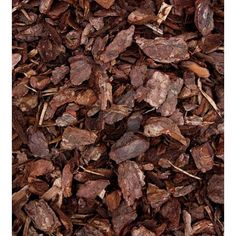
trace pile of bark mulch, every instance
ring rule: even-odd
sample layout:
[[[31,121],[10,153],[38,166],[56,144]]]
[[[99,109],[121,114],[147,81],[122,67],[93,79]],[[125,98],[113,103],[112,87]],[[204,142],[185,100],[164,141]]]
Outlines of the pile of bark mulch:
[[[223,0],[58,0],[13,0],[13,63],[12,67],[13,81],[12,95],[13,111],[13,180],[12,184],[13,194],[13,235],[34,236],[40,235],[71,236],[161,236],[223,235],[224,207],[224,49],[224,4]]]

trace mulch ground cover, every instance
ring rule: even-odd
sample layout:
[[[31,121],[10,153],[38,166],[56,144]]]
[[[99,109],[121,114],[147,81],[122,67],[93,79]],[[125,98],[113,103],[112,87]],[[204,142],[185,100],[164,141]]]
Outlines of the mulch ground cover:
[[[224,0],[218,0],[70,0],[13,0],[12,19],[12,95],[13,117],[12,144],[13,148],[12,161],[12,204],[13,218],[12,227],[13,235],[34,236],[50,235],[61,236],[186,236],[198,235],[207,236],[213,235],[222,236],[224,232],[224,52]]]

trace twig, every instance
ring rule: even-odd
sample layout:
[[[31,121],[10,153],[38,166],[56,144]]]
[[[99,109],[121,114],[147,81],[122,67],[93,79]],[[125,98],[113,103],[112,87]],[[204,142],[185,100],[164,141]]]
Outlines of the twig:
[[[46,112],[48,107],[48,103],[46,101],[43,106],[39,121],[39,125],[41,126],[43,122],[44,118]]]
[[[84,172],[85,172],[93,174],[100,176],[105,177],[104,175],[97,172],[92,171],[87,169],[82,166],[78,166],[84,170]]]
[[[202,94],[214,109],[221,118],[222,116],[219,109],[211,97],[206,93],[202,90],[202,85],[199,77],[198,82],[198,87],[200,91]]]
[[[177,170],[189,176],[190,177],[195,178],[193,179],[201,180],[201,178],[191,174],[183,170],[176,166],[168,160],[167,160],[170,165]]]
[[[37,93],[37,90],[33,89],[35,88],[30,87],[25,84],[24,85],[25,87],[31,90],[36,93]]]

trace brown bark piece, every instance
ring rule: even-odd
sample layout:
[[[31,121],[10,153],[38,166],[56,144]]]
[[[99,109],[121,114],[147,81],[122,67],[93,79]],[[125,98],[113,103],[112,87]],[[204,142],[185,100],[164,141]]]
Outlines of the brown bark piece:
[[[29,175],[32,177],[42,176],[52,172],[55,168],[56,167],[54,167],[52,162],[48,160],[41,159],[31,163],[30,167],[30,171]]]
[[[88,199],[93,199],[97,197],[110,183],[108,180],[97,180],[93,181],[88,181],[80,186],[78,191],[77,192],[77,197],[80,197]]]
[[[137,216],[136,211],[127,205],[123,202],[112,214],[112,223],[114,230],[117,235],[119,235],[122,230],[126,226],[130,224],[131,222],[135,220]]]
[[[118,164],[124,161],[138,156],[144,153],[149,147],[149,142],[142,138],[134,134],[132,133],[134,132],[127,132],[113,145],[109,154],[109,157],[113,160]]]
[[[154,185],[149,183],[148,185],[147,192],[147,199],[152,208],[154,208],[158,211],[159,211],[161,206],[170,199],[170,195],[166,190],[158,188],[158,187]]]
[[[210,1],[208,0],[197,0],[195,3],[195,16],[194,21],[197,28],[201,33],[203,36],[208,35],[212,31],[214,27],[213,12],[213,11],[210,5]]]
[[[181,38],[172,37],[168,39],[164,38],[155,38],[154,40],[142,38],[138,38],[137,37],[136,42],[138,45],[147,56],[151,58],[155,61],[163,63],[169,63],[178,62],[184,60],[189,59],[188,47],[185,41]]]
[[[81,56],[75,56],[69,59],[71,71],[70,69],[70,79],[72,84],[75,85],[79,85],[83,83],[85,81],[89,79],[92,71],[92,67],[91,65],[85,57]]]
[[[212,169],[213,167],[214,162],[213,159],[214,153],[212,148],[210,144],[208,143],[206,143],[199,146],[193,147],[190,151],[196,165],[199,170],[204,173]]]
[[[224,204],[224,176],[222,175],[216,175],[216,174],[212,176],[208,182],[207,188],[208,196],[213,202],[220,204]]]
[[[55,232],[55,231],[61,224],[58,219],[55,213],[54,212],[44,200],[35,200],[30,202],[24,207],[26,212],[30,218],[33,222],[35,227],[40,230],[44,232],[49,234]]]
[[[95,143],[97,136],[94,132],[82,129],[70,127],[67,127],[64,132],[62,136],[62,140],[61,145],[62,148],[67,150],[71,150],[78,147],[87,145]]]
[[[166,203],[162,207],[160,212],[162,216],[168,220],[170,222],[168,226],[169,230],[176,230],[178,228],[179,224],[181,211],[181,207],[179,201],[175,199],[171,199]]]
[[[108,9],[114,4],[115,0],[95,0],[98,4],[102,6],[103,8]]]
[[[115,59],[130,46],[131,46],[133,38],[135,28],[134,26],[130,26],[127,30],[123,30],[119,32],[111,43],[106,47],[105,51],[101,54],[100,59],[102,61],[105,63],[107,63]]]
[[[144,135],[148,137],[157,137],[164,134],[167,135],[171,136],[174,139],[178,141],[184,145],[187,145],[187,142],[184,136],[183,137],[178,127],[171,119],[162,117],[150,117],[146,122],[144,128]]]
[[[136,227],[132,229],[132,231],[131,235],[134,236],[155,236],[157,235],[153,232],[149,230],[143,226],[139,226],[141,227]]]
[[[122,191],[123,196],[128,206],[132,206],[134,204],[135,200],[140,198],[141,196],[142,198],[142,188],[145,184],[144,179],[144,175],[136,163],[137,162],[130,161],[126,161],[122,163],[121,163],[118,168],[118,183]]]
[[[112,192],[106,196],[105,200],[108,208],[111,212],[115,210],[119,207],[121,199],[121,193],[118,191],[114,191]]]
[[[71,187],[72,189],[73,174],[71,170],[71,168],[69,164],[66,164],[63,169],[62,174],[62,178],[61,182],[62,186],[62,190],[64,197],[69,197],[73,194],[72,193]]]
[[[144,100],[145,101],[157,109],[163,104],[166,99],[168,92],[170,88],[170,80],[168,75],[160,72],[159,71],[155,71],[157,72],[154,72],[150,80],[149,79],[145,87],[147,90],[148,91],[146,96]]]
[[[32,128],[31,126],[28,131],[28,138],[29,142],[28,145],[32,153],[35,157],[44,157],[48,155],[49,155],[48,143],[43,133],[39,130],[34,130],[33,126]]]

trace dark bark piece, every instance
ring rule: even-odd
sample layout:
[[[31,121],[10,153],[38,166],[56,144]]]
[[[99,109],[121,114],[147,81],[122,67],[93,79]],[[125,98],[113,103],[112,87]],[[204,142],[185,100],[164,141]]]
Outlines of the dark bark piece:
[[[128,206],[123,202],[112,214],[112,223],[114,230],[117,235],[119,235],[124,227],[128,225],[136,219],[137,215],[135,210]]]
[[[141,227],[136,227],[132,229],[132,231],[131,235],[134,236],[155,236],[157,235],[153,232],[149,230],[143,226],[139,226]]]
[[[208,143],[206,143],[199,146],[195,147],[193,147],[190,151],[196,165],[199,170],[204,173],[212,169],[214,164],[213,158],[214,154],[213,150],[210,144]]]
[[[35,227],[40,230],[46,233],[50,234],[54,232],[61,224],[58,219],[55,213],[54,212],[44,200],[36,200],[29,202],[24,208],[26,212],[30,218],[33,222]]]
[[[152,208],[154,208],[158,211],[159,211],[161,206],[170,199],[170,195],[166,190],[158,188],[158,187],[154,185],[149,183],[147,189],[147,199]]]
[[[81,31],[71,30],[73,31],[68,32],[65,37],[64,42],[66,47],[70,49],[74,50],[79,47],[81,40]]]
[[[186,146],[187,144],[187,142],[184,136],[183,137],[178,127],[171,119],[163,117],[150,117],[146,122],[144,128],[144,135],[148,137],[158,137],[163,134],[168,135],[181,143]]]
[[[61,146],[62,148],[67,150],[71,150],[75,148],[80,148],[78,147],[83,146],[95,143],[97,136],[94,132],[82,129],[70,127],[67,127],[64,131],[62,138]]]
[[[180,92],[182,88],[183,84],[183,80],[180,78],[176,78],[175,80],[173,79],[171,80],[168,93],[165,101],[161,106],[158,111],[160,111],[161,115],[164,116],[169,116],[173,114],[176,110],[176,106],[178,101],[177,102],[178,95]]]
[[[83,83],[85,81],[89,79],[92,71],[92,67],[86,57],[82,56],[76,56],[69,59],[71,71],[70,69],[70,79],[72,84],[75,85],[79,85]]]
[[[188,47],[186,43],[182,38],[172,37],[168,39],[166,38],[155,38],[154,40],[142,38],[136,38],[136,42],[138,45],[147,56],[151,58],[155,61],[163,63],[169,63],[178,62],[184,60],[189,59]]]
[[[82,227],[82,229],[75,231],[77,232],[73,235],[76,236],[105,236],[104,234],[94,227],[90,225],[84,225],[86,226]]]
[[[134,113],[128,118],[127,123],[127,127],[129,131],[136,132],[140,129],[141,123],[143,119],[143,117],[141,113],[139,112],[135,112],[137,113]]]
[[[49,62],[55,60],[63,51],[64,53],[64,47],[61,45],[59,45],[55,42],[49,39],[41,39],[38,44],[37,49],[38,50],[41,57],[44,62]]]
[[[35,157],[44,157],[48,155],[49,155],[48,143],[44,135],[40,130],[36,130],[32,127],[31,126],[28,130],[28,145],[30,149],[30,150]]]
[[[61,82],[69,72],[69,67],[64,65],[63,65],[59,67],[56,67],[52,72],[52,77],[50,79],[53,84],[56,85]]]
[[[115,0],[95,0],[98,4],[102,6],[103,8],[108,9],[114,4]]]
[[[134,106],[134,92],[133,90],[129,90],[128,92],[123,95],[118,99],[117,104],[112,104],[110,108],[105,111],[104,117],[105,123],[110,124],[110,125],[115,123],[123,119],[129,115],[131,111],[131,110]]]
[[[147,94],[143,101],[145,101],[157,109],[163,104],[166,99],[168,92],[170,88],[170,80],[168,75],[160,72],[159,71],[155,71],[157,72],[154,72],[151,78],[152,79],[149,79],[145,87],[147,90]]]
[[[132,206],[135,202],[135,200],[140,198],[141,196],[142,198],[142,188],[145,184],[144,179],[144,175],[142,171],[140,169],[136,162],[130,161],[126,161],[122,163],[121,163],[118,168],[118,183],[122,191],[123,196],[128,206]]]
[[[134,132],[126,132],[113,146],[112,144],[111,150],[108,156],[118,164],[124,161],[138,156],[142,154],[149,149],[149,142],[142,138],[134,134],[132,133]]]
[[[220,204],[224,204],[224,176],[222,175],[218,175],[214,174],[210,179],[208,182],[207,187],[208,197],[214,202]]]
[[[94,181],[88,181],[80,186],[78,191],[77,192],[77,197],[80,197],[88,199],[94,199],[101,194],[101,192],[111,183],[107,180],[96,180]]]
[[[178,228],[179,224],[181,211],[181,207],[179,201],[175,199],[172,199],[170,200],[162,206],[161,211],[160,210],[161,215],[169,221],[168,228],[170,230],[176,230]]]
[[[101,54],[100,59],[102,61],[105,63],[107,63],[115,59],[130,46],[131,46],[135,29],[135,28],[133,25],[128,28],[128,29],[120,31],[116,36],[112,42],[106,47],[105,51]]]
[[[72,89],[63,89],[58,92],[57,93],[52,99],[49,103],[49,105],[45,114],[45,115],[44,119],[46,120],[51,119],[54,115],[54,114],[59,107],[67,103],[73,102],[74,101],[76,97],[75,96],[75,91]]]
[[[52,172],[55,168],[56,167],[54,167],[52,162],[48,160],[41,159],[31,163],[30,165],[30,169],[29,176],[33,177],[42,176]]]
[[[64,197],[70,197],[72,194],[72,189],[71,191],[72,186],[73,174],[71,170],[71,168],[69,164],[66,164],[63,169],[62,174],[61,184],[62,186],[62,190]]]
[[[63,1],[61,2],[59,2],[55,5],[51,7],[49,12],[47,14],[50,18],[55,19],[59,18],[68,8],[70,5],[67,3]]]
[[[213,10],[212,9],[210,5],[210,1],[208,0],[197,0],[195,3],[195,14],[194,21],[197,28],[201,33],[204,36],[208,35],[214,28]]]

